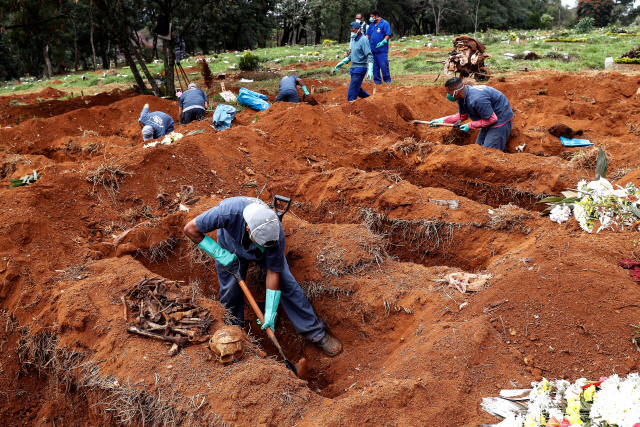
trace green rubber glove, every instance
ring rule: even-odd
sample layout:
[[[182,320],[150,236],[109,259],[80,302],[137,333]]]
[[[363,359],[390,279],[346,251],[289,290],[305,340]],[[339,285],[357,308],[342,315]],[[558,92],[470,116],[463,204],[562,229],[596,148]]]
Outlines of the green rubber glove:
[[[227,266],[236,260],[237,260],[237,256],[234,254],[220,247],[213,239],[206,235],[205,237],[198,245],[201,249],[214,258],[223,265]]]
[[[384,45],[388,43],[387,39],[385,39],[383,40],[376,45],[376,48],[380,48],[384,46]]]
[[[464,124],[459,127],[460,130],[464,132],[469,132],[470,128],[469,129],[469,124],[467,123],[468,124]]]
[[[366,77],[370,82],[373,78],[373,63],[368,63]]]
[[[341,67],[346,64],[351,60],[347,57],[348,58],[345,58],[341,61],[335,66],[335,71],[341,70],[340,69]]]
[[[444,123],[444,118],[440,118],[438,119],[432,120],[429,125],[429,127],[437,127],[436,124],[439,123]]]
[[[310,94],[307,88],[306,89],[306,85],[301,87],[303,88],[302,89],[305,95],[305,96],[309,96]]]
[[[260,329],[265,330],[269,326],[275,332],[274,328],[275,328],[274,324],[280,297],[282,291],[275,291],[268,289],[266,291],[265,309],[264,318],[264,323]]]

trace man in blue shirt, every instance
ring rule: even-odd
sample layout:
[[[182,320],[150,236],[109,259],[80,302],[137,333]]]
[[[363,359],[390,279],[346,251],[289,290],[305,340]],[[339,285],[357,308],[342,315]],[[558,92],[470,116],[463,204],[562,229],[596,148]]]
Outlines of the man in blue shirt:
[[[184,228],[184,233],[205,252],[214,258],[220,287],[220,302],[231,311],[237,325],[244,327],[244,293],[231,272],[238,272],[241,277],[246,277],[249,262],[256,262],[266,273],[266,297],[263,329],[274,326],[277,309],[280,297],[285,311],[297,332],[320,348],[330,357],[336,356],[342,349],[341,343],[326,332],[323,322],[315,314],[313,308],[290,271],[285,256],[285,236],[283,228],[274,212],[267,204],[256,198],[246,197],[234,197],[223,200],[221,203],[190,221]],[[217,230],[217,242],[205,234]]]
[[[149,105],[147,102],[144,106],[138,121],[142,129],[143,141],[159,138],[173,131],[174,129],[174,121],[168,114],[158,111],[149,113]]]
[[[195,83],[190,83],[188,86],[188,90],[183,93],[180,97],[179,102],[178,115],[182,122],[182,124],[187,124],[195,120],[204,120],[206,110],[208,107],[208,99],[204,91],[198,89]]]
[[[376,84],[380,84],[382,81],[379,74],[382,73],[382,78],[385,83],[391,83],[390,70],[389,72],[388,50],[389,50],[388,43],[392,34],[390,24],[381,18],[377,9],[370,11],[370,24],[366,35],[369,40],[371,50],[373,54],[374,62],[373,76]]]
[[[453,77],[445,82],[445,88],[447,92],[447,99],[458,104],[458,114],[434,120],[430,124],[434,127],[436,123],[454,123],[460,120],[464,121],[470,118],[472,122],[460,126],[460,130],[467,132],[471,129],[481,129],[475,143],[486,148],[492,148],[504,151],[507,140],[511,132],[514,115],[507,97],[499,91],[491,87],[482,85],[466,86],[459,77]]]
[[[300,101],[299,96],[297,90],[297,85],[300,85],[303,91],[305,98],[310,94],[308,90],[301,79],[297,78],[297,76],[293,75],[291,76],[283,77],[279,85],[279,89],[277,97],[275,98],[275,102],[284,101],[284,102],[299,103]]]
[[[351,31],[351,50],[348,56],[335,66],[333,73],[339,70],[345,64],[351,61],[352,65],[350,70],[351,80],[348,91],[348,101],[355,101],[358,97],[365,98],[370,96],[367,92],[363,90],[361,86],[365,76],[370,82],[373,77],[373,58],[367,38],[362,33],[360,23],[354,22],[350,24]]]

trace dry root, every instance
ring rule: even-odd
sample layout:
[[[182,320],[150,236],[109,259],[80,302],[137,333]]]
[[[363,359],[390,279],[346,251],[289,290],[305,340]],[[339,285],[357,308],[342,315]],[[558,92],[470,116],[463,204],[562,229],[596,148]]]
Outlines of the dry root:
[[[503,205],[496,209],[493,209],[491,215],[491,219],[487,227],[494,230],[517,230],[527,234],[531,232],[531,229],[525,225],[524,220],[531,218],[531,214],[526,210],[511,204]]]

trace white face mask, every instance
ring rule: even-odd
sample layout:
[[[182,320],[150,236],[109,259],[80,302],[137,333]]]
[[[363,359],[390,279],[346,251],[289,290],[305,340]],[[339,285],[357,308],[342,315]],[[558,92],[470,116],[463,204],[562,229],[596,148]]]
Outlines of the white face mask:
[[[361,20],[360,19],[356,19],[355,22],[360,23],[361,23]]]

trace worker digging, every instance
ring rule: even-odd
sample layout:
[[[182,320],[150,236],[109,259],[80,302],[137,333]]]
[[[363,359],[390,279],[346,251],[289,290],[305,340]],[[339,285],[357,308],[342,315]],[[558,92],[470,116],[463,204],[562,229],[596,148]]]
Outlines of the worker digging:
[[[460,125],[459,129],[464,132],[481,129],[475,143],[486,148],[494,148],[503,152],[512,129],[514,115],[509,102],[505,95],[492,87],[481,85],[467,87],[459,77],[451,77],[445,84],[446,96],[447,100],[458,103],[458,113],[429,122],[430,126],[437,126],[441,124],[457,124],[470,118],[470,123]]]
[[[263,330],[270,327],[275,333],[275,323],[278,306],[281,298],[283,308],[298,334],[321,349],[328,357],[335,357],[341,352],[342,346],[339,340],[329,335],[322,320],[316,316],[313,308],[289,269],[285,254],[285,236],[283,227],[275,213],[267,204],[256,198],[246,197],[232,197],[225,200],[187,223],[183,232],[205,252],[214,258],[220,289],[220,302],[231,311],[234,323],[244,328],[244,294],[237,280],[246,277],[249,262],[256,262],[261,269],[266,272],[266,291]],[[217,230],[217,242],[206,234]]]
[[[195,120],[203,120],[205,116],[205,112],[208,107],[208,99],[206,93],[198,88],[195,83],[190,83],[187,90],[179,98],[178,116],[180,119],[180,124],[188,124]]]
[[[365,98],[371,96],[362,87],[362,83],[365,77],[370,81],[373,79],[373,63],[374,59],[367,38],[363,36],[360,23],[354,22],[350,24],[351,38],[351,44],[352,48],[347,57],[337,64],[332,72],[335,73],[344,65],[351,62],[351,66],[350,71],[351,79],[348,91],[348,101],[355,101],[358,97]]]
[[[303,100],[310,95],[310,93],[302,80],[295,75],[291,75],[283,78],[280,82],[279,87],[278,94],[275,99],[275,102],[283,101],[284,102],[299,103],[300,101],[299,95],[297,91],[297,86],[300,85],[304,93]]]
[[[160,138],[173,131],[174,129],[174,120],[167,114],[161,111],[149,112],[149,105],[148,103],[143,106],[140,117],[138,121],[142,129],[143,141]]]

